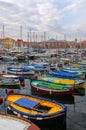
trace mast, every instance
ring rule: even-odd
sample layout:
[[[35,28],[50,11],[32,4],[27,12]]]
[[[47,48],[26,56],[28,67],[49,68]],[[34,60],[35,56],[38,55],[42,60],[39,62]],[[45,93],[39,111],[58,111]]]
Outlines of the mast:
[[[20,27],[20,37],[21,43],[21,47],[23,47],[22,36],[22,24]]]
[[[46,46],[46,32],[44,32],[44,50]]]
[[[27,32],[27,37],[28,47],[30,47],[30,43],[29,39],[30,37],[29,32]]]
[[[4,27],[4,23],[3,26],[2,36],[4,39],[5,36]]]
[[[33,47],[37,47],[35,45],[35,32],[33,32]]]
[[[30,48],[31,46],[31,40],[32,42],[31,35],[31,31],[32,31],[30,27]]]
[[[38,50],[38,45],[37,40],[38,42],[38,36],[36,32],[36,42],[37,48]]]
[[[67,47],[66,40],[66,35],[64,33],[64,39],[65,49],[65,53],[67,51]]]

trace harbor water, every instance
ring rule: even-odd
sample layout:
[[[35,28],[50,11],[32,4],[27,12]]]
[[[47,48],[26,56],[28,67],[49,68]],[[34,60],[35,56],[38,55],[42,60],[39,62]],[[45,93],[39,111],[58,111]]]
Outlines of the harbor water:
[[[39,93],[34,92],[36,91],[31,90],[30,83],[30,79],[27,77],[25,80],[25,84],[24,89],[22,86],[21,90],[15,90],[18,91],[21,93],[30,94],[39,96],[50,99],[57,101],[64,104],[67,108],[67,115],[66,122],[66,126],[65,130],[86,130],[86,84],[85,87],[77,90],[76,91],[74,95],[75,96],[64,95],[66,96],[59,95],[61,96],[51,96],[53,95],[48,96],[48,95],[46,96]],[[4,103],[4,101],[0,106],[0,112],[2,112],[6,113],[6,107]],[[0,65],[0,70],[2,73],[2,70],[6,70],[6,66],[8,66],[8,63],[5,63],[4,65],[4,63]],[[5,90],[1,88],[0,89],[0,96],[3,97],[4,97],[5,93]],[[46,127],[43,127],[40,129],[45,130],[55,130],[54,126],[52,129],[50,127],[49,129],[47,125]],[[64,130],[64,128],[62,127],[57,126],[56,130]]]

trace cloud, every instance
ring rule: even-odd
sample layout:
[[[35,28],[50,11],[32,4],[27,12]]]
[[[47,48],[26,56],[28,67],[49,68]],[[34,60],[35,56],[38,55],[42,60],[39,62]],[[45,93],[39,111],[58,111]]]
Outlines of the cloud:
[[[20,27],[22,24],[23,38],[27,38],[27,32],[31,31],[30,30],[30,28],[32,32],[36,31],[37,33],[41,35],[45,32],[49,35],[51,36],[52,34],[52,37],[58,35],[62,35],[63,38],[64,33],[69,36],[72,35],[74,36],[75,34],[80,36],[80,34],[85,37],[85,32],[84,25],[86,28],[86,25],[85,20],[86,20],[85,16],[86,12],[85,8],[86,6],[86,0],[73,0],[75,1],[69,0],[60,0],[62,1],[56,0],[30,0],[32,1],[26,0],[2,0],[4,1],[0,1],[0,32],[2,32],[2,27],[4,23],[5,29],[5,35],[15,37],[19,37],[20,29]],[[76,30],[80,30],[80,31],[76,31]],[[81,33],[79,32],[81,31]]]
[[[69,2],[69,4],[63,8],[63,11],[73,11],[71,12],[75,11],[73,12],[77,11],[76,12],[80,9],[83,8],[83,7],[85,3],[86,6],[85,1],[86,3],[86,0],[73,0],[75,1],[68,0]]]

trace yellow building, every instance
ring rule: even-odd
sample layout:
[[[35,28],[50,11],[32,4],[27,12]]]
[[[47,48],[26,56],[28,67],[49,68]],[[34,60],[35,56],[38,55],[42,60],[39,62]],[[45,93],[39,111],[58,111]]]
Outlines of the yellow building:
[[[7,49],[12,48],[15,44],[15,40],[11,38],[5,37],[7,38],[1,38],[0,41],[0,45],[1,45],[5,48]]]

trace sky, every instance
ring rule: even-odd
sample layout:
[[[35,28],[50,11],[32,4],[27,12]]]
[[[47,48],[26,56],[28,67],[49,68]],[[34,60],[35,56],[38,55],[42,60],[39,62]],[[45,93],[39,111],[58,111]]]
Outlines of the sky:
[[[58,40],[65,40],[63,39],[70,40],[74,40],[76,37],[79,41],[82,40],[86,40],[86,0],[1,0],[3,1],[0,0],[0,37],[9,37],[18,39],[20,38],[25,40],[29,40],[28,39],[31,38],[30,40],[41,40],[39,41],[46,39],[54,38]]]

